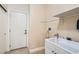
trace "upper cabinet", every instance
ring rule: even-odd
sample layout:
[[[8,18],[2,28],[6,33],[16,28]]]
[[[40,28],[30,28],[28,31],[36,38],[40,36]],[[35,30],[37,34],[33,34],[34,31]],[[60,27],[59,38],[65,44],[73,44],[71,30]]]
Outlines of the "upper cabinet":
[[[60,13],[54,16],[55,17],[62,18],[67,16],[78,15],[79,15],[79,7],[77,7],[73,9],[65,12]]]

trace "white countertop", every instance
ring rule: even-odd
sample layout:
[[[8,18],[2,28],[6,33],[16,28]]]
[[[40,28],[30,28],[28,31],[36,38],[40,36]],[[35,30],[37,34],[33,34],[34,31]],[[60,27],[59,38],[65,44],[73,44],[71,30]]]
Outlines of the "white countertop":
[[[75,53],[73,54],[79,53],[79,43],[77,42],[71,41],[61,38],[57,39],[56,37],[52,38],[46,39],[53,44],[54,44],[63,49],[69,52],[70,53]]]

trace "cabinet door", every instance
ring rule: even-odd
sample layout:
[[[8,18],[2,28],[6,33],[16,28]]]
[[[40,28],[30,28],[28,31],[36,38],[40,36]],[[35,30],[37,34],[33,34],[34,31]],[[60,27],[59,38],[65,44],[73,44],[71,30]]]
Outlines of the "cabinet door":
[[[45,54],[55,54],[55,52],[53,52],[50,50],[45,50]]]
[[[55,45],[50,43],[51,42],[45,42],[45,53],[48,54],[56,54],[55,49],[56,51],[55,47],[57,47]]]
[[[55,49],[50,47],[46,47],[45,49],[45,53],[48,54],[56,54],[55,50],[57,49]]]
[[[59,54],[68,54],[70,53],[61,48],[56,46],[56,53]]]

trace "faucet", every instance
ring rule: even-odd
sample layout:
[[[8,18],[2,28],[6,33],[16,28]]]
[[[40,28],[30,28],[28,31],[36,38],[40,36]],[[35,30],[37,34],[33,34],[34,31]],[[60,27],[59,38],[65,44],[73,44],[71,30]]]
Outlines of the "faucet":
[[[59,34],[57,33],[58,34],[53,35],[57,37],[56,41],[58,44],[59,38]]]
[[[57,33],[58,34],[53,35],[57,37],[57,40],[59,38],[59,34]]]

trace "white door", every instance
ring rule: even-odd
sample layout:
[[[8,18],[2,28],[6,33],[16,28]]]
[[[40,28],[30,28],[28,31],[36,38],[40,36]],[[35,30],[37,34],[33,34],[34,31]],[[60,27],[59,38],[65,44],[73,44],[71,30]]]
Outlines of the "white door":
[[[27,43],[26,38],[26,33],[27,35],[26,31],[27,27],[26,29],[26,22],[27,18],[26,20],[26,14],[18,12],[11,12],[10,15],[10,49],[15,49],[24,47],[28,46],[27,45],[26,41]]]

